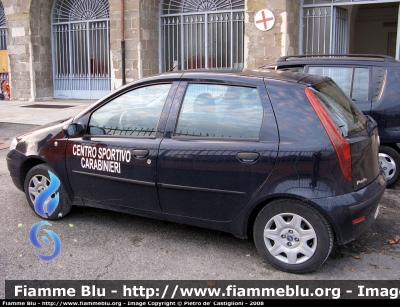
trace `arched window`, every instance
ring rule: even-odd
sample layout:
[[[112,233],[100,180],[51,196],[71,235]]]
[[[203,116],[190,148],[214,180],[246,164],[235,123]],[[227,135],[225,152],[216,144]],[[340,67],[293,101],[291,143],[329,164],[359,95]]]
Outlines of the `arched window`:
[[[245,9],[243,0],[232,0],[228,1],[210,0],[164,0],[161,5],[160,24],[160,72],[176,69],[206,68],[213,67],[221,68],[228,67],[243,67],[244,55],[244,27]]]
[[[54,86],[54,98],[60,98],[97,99],[110,92],[109,55],[109,36],[110,28],[108,0],[55,0],[52,12],[52,36],[53,58]]]

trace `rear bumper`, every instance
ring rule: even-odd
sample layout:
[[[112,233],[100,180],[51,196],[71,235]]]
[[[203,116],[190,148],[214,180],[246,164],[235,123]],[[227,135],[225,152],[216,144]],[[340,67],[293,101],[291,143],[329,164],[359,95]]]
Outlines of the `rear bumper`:
[[[372,183],[360,190],[349,194],[325,199],[313,199],[312,201],[325,210],[332,225],[333,226],[338,244],[345,244],[355,239],[367,230],[375,221],[377,217],[378,207],[384,194],[386,187],[386,181],[384,172],[381,170],[379,175]]]

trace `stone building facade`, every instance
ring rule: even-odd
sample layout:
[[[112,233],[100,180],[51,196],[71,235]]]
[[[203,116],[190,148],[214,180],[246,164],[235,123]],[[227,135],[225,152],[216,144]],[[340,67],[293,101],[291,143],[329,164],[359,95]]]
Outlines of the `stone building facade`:
[[[32,101],[53,99],[53,70],[52,57],[58,54],[52,54],[51,31],[51,19],[53,0],[1,0],[6,18],[7,36],[7,45],[9,64],[9,75],[11,90],[11,100]],[[126,83],[148,75],[159,73],[159,16],[161,0],[109,0],[110,36],[110,65],[111,91],[118,88],[123,84],[121,40],[125,40],[125,73]],[[245,0],[245,22],[244,67],[254,68],[274,59],[280,55],[298,53],[299,0]],[[272,29],[268,31],[259,31],[254,24],[254,16],[257,11],[267,8],[273,12],[276,20]]]
[[[166,47],[161,41],[162,31],[163,7],[172,3],[176,6],[188,4],[207,7],[217,4],[240,5],[243,15],[241,22],[243,29],[242,37],[243,53],[240,65],[247,68],[257,68],[283,55],[322,53],[333,54],[338,50],[342,53],[379,53],[391,55],[399,59],[400,26],[399,1],[389,0],[250,0],[110,0],[0,0],[4,10],[11,94],[10,99],[26,101],[49,100],[55,98],[66,98],[89,99],[73,88],[57,92],[58,83],[56,76],[58,67],[53,63],[64,56],[54,48],[54,9],[60,2],[96,5],[103,2],[107,7],[107,45],[100,39],[97,44],[101,43],[107,52],[107,68],[98,70],[107,73],[107,92],[114,90],[129,82],[163,71],[161,60]],[[273,27],[266,31],[259,30],[253,22],[258,11],[266,9],[271,11],[275,19]],[[96,94],[103,96],[104,90]],[[90,100],[100,98],[90,96]],[[327,49],[319,50],[320,45]],[[88,66],[86,70],[91,71],[92,67]],[[370,41],[379,42],[371,45]],[[79,47],[74,51],[80,53]],[[67,45],[62,48],[72,48]]]

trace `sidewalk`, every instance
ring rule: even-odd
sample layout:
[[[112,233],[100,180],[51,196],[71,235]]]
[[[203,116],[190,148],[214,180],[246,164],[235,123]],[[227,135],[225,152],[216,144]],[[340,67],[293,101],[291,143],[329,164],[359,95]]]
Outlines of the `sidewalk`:
[[[0,100],[0,123],[13,123],[24,124],[41,125],[61,119],[67,118],[76,114],[83,110],[90,105],[96,102],[98,100],[80,100],[76,99],[72,100],[66,99],[52,99],[54,100],[37,101],[33,102],[21,101]]]

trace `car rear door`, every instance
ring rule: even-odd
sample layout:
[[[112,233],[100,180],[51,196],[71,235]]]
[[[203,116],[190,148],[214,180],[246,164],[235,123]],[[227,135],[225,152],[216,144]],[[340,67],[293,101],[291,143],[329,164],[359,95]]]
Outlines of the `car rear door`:
[[[221,221],[228,221],[234,218],[243,207],[249,202],[269,176],[277,156],[279,139],[276,122],[262,78],[250,78],[235,76],[228,77],[220,75],[204,78],[200,75],[185,73],[183,77],[175,98],[167,124],[165,138],[161,141],[157,167],[157,183],[161,208],[164,213],[206,220]],[[205,107],[202,113],[194,105],[198,96],[211,96],[210,108]],[[234,93],[230,98],[226,97],[230,91]],[[261,130],[267,133],[261,134]]]

